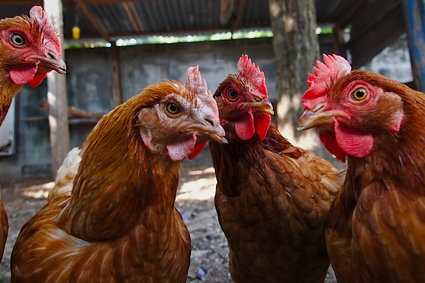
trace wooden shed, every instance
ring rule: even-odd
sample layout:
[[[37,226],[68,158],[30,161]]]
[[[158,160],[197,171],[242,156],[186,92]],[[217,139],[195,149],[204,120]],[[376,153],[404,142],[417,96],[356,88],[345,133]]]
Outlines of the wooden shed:
[[[57,95],[57,101],[65,101],[65,108],[69,105],[88,112],[88,116],[71,116],[69,121],[65,111],[50,110],[50,115],[56,115],[58,120],[64,121],[65,132],[70,131],[70,139],[64,134],[56,133],[57,141],[51,144],[51,136],[57,131],[64,131],[63,127],[49,127],[49,114],[36,104],[46,100],[46,82],[38,89],[24,89],[16,102],[14,150],[10,154],[0,157],[0,165],[3,169],[0,175],[21,177],[43,175],[54,172],[69,147],[68,138],[71,146],[79,146],[98,119],[96,115],[101,115],[135,94],[152,79],[156,81],[164,78],[181,79],[178,74],[191,64],[200,64],[212,89],[234,66],[237,58],[242,52],[248,52],[264,70],[268,76],[268,87],[273,89],[274,62],[271,38],[216,41],[192,43],[178,43],[166,46],[159,45],[117,46],[117,40],[159,35],[190,35],[229,32],[233,34],[241,31],[270,29],[270,9],[268,0],[62,0],[63,32],[65,43],[95,42],[100,40],[108,43],[106,48],[67,49],[65,54],[68,66],[67,83],[67,95]],[[315,0],[317,23],[319,27],[330,29],[332,33],[319,36],[321,51],[338,53],[349,57],[354,68],[361,67],[386,47],[399,39],[401,35],[407,34],[414,75],[414,84],[417,89],[425,90],[424,35],[424,1],[404,0]],[[2,0],[0,4],[0,19],[27,13],[32,5],[43,5],[43,0]],[[76,25],[81,32],[79,41],[72,39],[72,29]]]

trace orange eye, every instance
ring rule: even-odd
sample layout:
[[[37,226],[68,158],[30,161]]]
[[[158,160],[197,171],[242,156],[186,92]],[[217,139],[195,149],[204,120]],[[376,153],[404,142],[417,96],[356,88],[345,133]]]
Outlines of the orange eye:
[[[368,93],[367,89],[363,88],[358,88],[352,92],[352,98],[357,101],[362,101],[366,99],[368,95]]]
[[[175,103],[173,102],[171,102],[167,104],[166,107],[167,112],[173,115],[175,115],[181,112],[181,110],[179,106]]]

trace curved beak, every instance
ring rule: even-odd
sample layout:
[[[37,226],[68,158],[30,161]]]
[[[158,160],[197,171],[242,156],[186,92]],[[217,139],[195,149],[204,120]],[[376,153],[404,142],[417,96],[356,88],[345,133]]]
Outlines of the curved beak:
[[[323,111],[316,111],[305,110],[304,112],[299,119],[299,125],[296,130],[302,131],[315,127],[327,124],[330,124],[334,122],[334,118],[337,117],[341,117],[347,119],[351,118],[345,113],[337,110]]]
[[[35,59],[39,61],[39,65],[38,66],[40,71],[43,72],[48,72],[52,70],[53,70],[60,74],[65,74],[66,72],[66,65],[64,61],[60,58],[57,56],[53,55],[49,53],[48,57],[38,56],[40,57],[33,57],[33,59]]]
[[[256,112],[260,112],[272,115],[274,114],[273,107],[271,103],[268,99],[266,99],[261,101],[255,102],[248,102],[243,104],[244,108],[247,109],[251,109],[255,111]]]
[[[196,130],[198,134],[198,135],[206,137],[206,138],[214,140],[215,142],[222,143],[228,143],[226,138],[225,137],[225,131],[218,121],[206,118],[202,124],[201,125],[197,125],[191,128],[190,130]]]

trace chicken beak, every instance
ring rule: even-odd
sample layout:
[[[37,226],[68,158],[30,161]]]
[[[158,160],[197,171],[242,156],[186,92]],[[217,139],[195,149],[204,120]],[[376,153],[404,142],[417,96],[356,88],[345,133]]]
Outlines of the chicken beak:
[[[319,126],[333,123],[334,122],[334,118],[339,117],[346,118],[344,119],[349,119],[348,115],[340,111],[333,110],[327,111],[315,111],[305,110],[304,112],[299,119],[299,125],[296,130],[302,131]]]
[[[261,101],[255,102],[244,103],[244,108],[253,110],[256,112],[260,112],[272,115],[274,114],[272,103],[267,99]]]
[[[53,70],[60,74],[65,74],[66,72],[66,65],[64,61],[60,58],[50,53],[49,52],[48,57],[42,57],[42,56],[33,58],[39,61],[39,71],[43,72],[47,72]]]
[[[194,128],[198,133],[198,135],[203,136],[209,139],[211,139],[218,143],[228,143],[226,138],[225,137],[225,131],[218,121],[217,121],[210,119],[205,119],[203,124],[198,126]]]

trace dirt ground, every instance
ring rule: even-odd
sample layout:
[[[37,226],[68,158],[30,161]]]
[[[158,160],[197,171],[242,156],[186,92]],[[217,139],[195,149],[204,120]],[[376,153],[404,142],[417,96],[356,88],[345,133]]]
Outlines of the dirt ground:
[[[191,263],[187,283],[203,282],[220,283],[232,282],[228,269],[228,250],[226,240],[218,223],[213,201],[216,181],[208,150],[204,150],[202,154],[193,161],[185,161],[182,169],[180,186],[177,197],[176,205],[183,217],[190,232],[192,243]],[[4,256],[0,266],[0,282],[10,282],[10,256],[12,248],[20,229],[25,222],[45,204],[47,195],[53,184],[50,180],[42,179],[32,179],[15,185],[2,188],[2,198],[9,216],[10,229]],[[336,283],[333,273],[330,269],[325,283]]]

